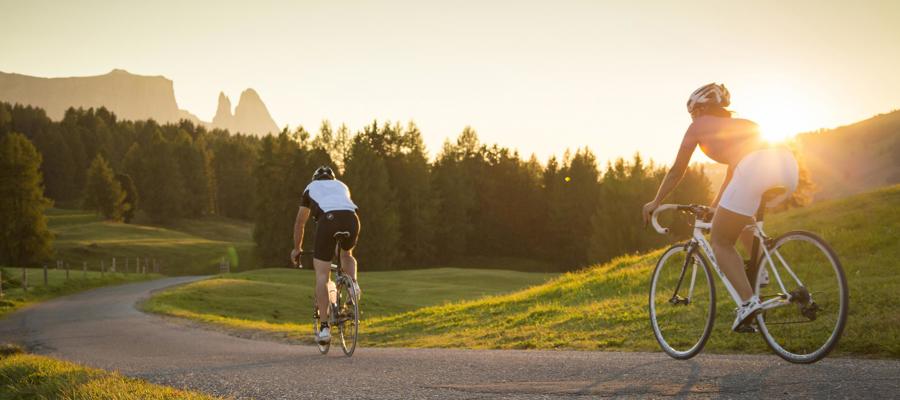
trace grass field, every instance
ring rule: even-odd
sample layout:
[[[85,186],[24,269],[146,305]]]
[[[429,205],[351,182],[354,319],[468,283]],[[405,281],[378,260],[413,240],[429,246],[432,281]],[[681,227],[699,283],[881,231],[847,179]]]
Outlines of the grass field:
[[[314,275],[308,270],[282,269],[266,269],[221,276],[165,291],[155,296],[143,305],[145,310],[163,314],[191,318],[236,328],[269,330],[291,337],[305,339],[311,322]],[[459,300],[475,299],[500,293],[509,292],[547,281],[558,274],[451,268],[376,272],[361,272],[360,281],[363,292],[363,319],[390,315]]]
[[[162,272],[169,275],[211,273],[217,272],[216,267],[223,256],[229,258],[235,268],[240,268],[251,259],[252,246],[252,224],[219,217],[210,217],[199,219],[176,221],[164,227],[147,225],[116,223],[104,221],[91,212],[53,209],[48,211],[50,229],[56,236],[54,247],[58,258],[80,268],[83,262],[88,262],[90,269],[99,270],[99,264],[102,259],[108,266],[114,256],[120,264],[127,257],[133,269],[135,257],[159,259],[162,264]]]
[[[0,354],[0,400],[51,399],[114,399],[119,400],[142,399],[180,399],[195,400],[216,398],[205,395],[152,384],[138,379],[125,377],[117,373],[84,367],[76,364],[47,357],[17,353],[10,348],[6,348],[2,351],[9,354]]]
[[[27,292],[20,287],[12,287],[4,286],[3,291],[4,295],[0,300],[0,318],[19,308],[55,297],[69,294],[97,287],[159,278],[161,275],[151,274],[143,275],[139,274],[109,273],[102,274],[94,271],[82,272],[79,266],[79,270],[71,270],[67,280],[65,270],[48,269],[48,285],[44,287],[43,276],[43,270],[38,268],[29,268],[24,270],[27,276],[29,288]],[[20,282],[23,277],[23,270],[19,268],[3,268],[4,275],[8,274]]]
[[[647,293],[651,271],[661,251],[625,257],[579,272],[566,274],[545,284],[512,294],[421,309],[412,312],[373,319],[363,326],[366,346],[381,346],[488,348],[559,348],[640,351],[659,351],[648,322]],[[818,233],[831,243],[842,261],[850,286],[850,314],[837,353],[900,358],[900,298],[896,294],[900,284],[900,276],[896,269],[900,251],[900,185],[881,190],[840,200],[818,203],[812,206],[775,215],[767,220],[767,231],[771,235],[793,229],[805,229]],[[705,352],[769,352],[759,335],[743,335],[730,332],[734,306],[721,284],[717,283],[717,322]]]
[[[520,349],[527,348],[645,351],[659,351],[648,322],[647,293],[651,271],[662,250],[646,254],[627,256],[577,272],[564,274],[543,284],[513,293],[476,298],[492,289],[507,291],[513,287],[497,287],[510,272],[493,271],[491,279],[484,280],[475,275],[478,270],[448,270],[445,277],[429,277],[426,269],[419,278],[410,271],[386,273],[387,280],[379,280],[376,273],[363,274],[363,308],[368,311],[363,325],[362,344],[369,346],[442,347]],[[900,207],[900,185],[874,192],[773,215],[767,219],[766,230],[772,237],[792,229],[804,229],[818,233],[831,243],[840,257],[849,282],[851,303],[849,319],[837,353],[900,358],[900,298],[896,294],[900,281],[896,268],[900,252]],[[240,278],[254,283],[234,281],[237,276],[198,283],[160,294],[149,305],[154,311],[232,326],[284,332],[293,330],[296,320],[308,323],[309,293],[290,281],[288,271],[263,271],[268,277],[249,274]],[[719,281],[717,285],[717,324],[705,350],[711,352],[769,352],[759,335],[742,335],[729,332],[734,306]],[[469,278],[486,289],[458,302],[438,304],[392,304],[394,298],[419,298],[404,293],[377,289],[383,281],[397,288],[424,288],[428,285]],[[295,272],[299,279],[311,282],[312,277]],[[293,298],[285,304],[285,293],[294,293]],[[426,306],[407,312],[401,311],[418,306]]]

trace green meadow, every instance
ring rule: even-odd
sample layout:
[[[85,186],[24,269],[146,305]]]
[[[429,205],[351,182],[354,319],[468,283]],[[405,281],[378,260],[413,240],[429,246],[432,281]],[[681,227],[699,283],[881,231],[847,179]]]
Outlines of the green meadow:
[[[144,311],[189,318],[234,328],[270,331],[291,338],[306,339],[311,328],[314,274],[306,269],[265,269],[232,274],[227,274],[161,292],[143,304]],[[517,290],[544,282],[559,274],[519,272],[485,269],[435,268],[418,270],[361,272],[359,280],[363,293],[364,308],[361,312],[364,320],[392,315],[431,306],[437,306],[453,301],[476,299]]]
[[[54,247],[57,257],[80,269],[83,262],[87,262],[90,269],[99,270],[101,260],[108,269],[113,257],[117,258],[117,268],[122,269],[125,258],[129,260],[130,268],[134,268],[135,258],[159,259],[162,273],[168,275],[205,274],[218,272],[216,267],[223,257],[227,258],[235,268],[247,268],[252,252],[252,224],[220,217],[208,217],[197,219],[176,221],[164,226],[116,223],[103,220],[91,212],[54,209],[48,211],[50,229],[55,234]]]
[[[45,300],[97,287],[154,279],[162,276],[157,274],[146,274],[102,273],[95,271],[83,272],[79,266],[79,270],[70,270],[68,280],[64,269],[47,268],[47,286],[44,285],[43,268],[28,268],[24,270],[24,274],[27,275],[28,287],[27,292],[18,286],[10,287],[4,284],[3,297],[0,297],[0,318],[22,307]],[[4,275],[9,275],[19,283],[23,279],[23,269],[19,268],[3,268]]]
[[[49,209],[47,213],[49,227],[55,238],[53,243],[55,260],[48,261],[48,283],[44,285],[43,268],[26,268],[29,290],[25,291],[17,285],[6,284],[3,289],[4,295],[0,300],[0,317],[26,305],[96,287],[157,278],[166,275],[216,273],[218,264],[224,256],[236,269],[251,267],[245,263],[252,257],[252,224],[218,217],[174,221],[165,227],[136,224],[115,223],[104,220],[92,212],[75,210]],[[152,274],[152,261],[146,275],[137,274],[137,258],[158,260],[161,274]],[[5,279],[11,278],[22,282],[22,268],[5,267]],[[69,267],[69,279],[66,278],[65,266],[57,270],[56,259],[61,261]],[[116,259],[116,272],[111,272],[113,258]]]
[[[434,270],[361,273],[364,317],[361,337],[365,346],[443,347],[460,348],[614,350],[631,351],[659,351],[649,326],[647,299],[650,274],[662,249],[645,254],[626,256],[576,272],[564,274],[540,284],[548,275],[532,280],[514,278],[522,274],[506,271],[461,270]],[[896,295],[900,280],[895,268],[900,254],[900,212],[900,185],[877,191],[776,214],[767,218],[766,229],[771,236],[794,229],[810,230],[824,237],[835,249],[842,262],[850,286],[850,315],[836,354],[900,358],[900,299]],[[147,302],[147,310],[233,327],[276,332],[289,336],[307,336],[310,310],[311,273],[285,270],[269,270],[215,278],[164,292]],[[717,319],[713,334],[704,351],[722,353],[769,352],[760,335],[730,333],[734,305],[717,280]],[[468,289],[480,287],[467,297],[440,287],[446,284]],[[513,291],[516,285],[531,287],[504,294],[490,294]]]

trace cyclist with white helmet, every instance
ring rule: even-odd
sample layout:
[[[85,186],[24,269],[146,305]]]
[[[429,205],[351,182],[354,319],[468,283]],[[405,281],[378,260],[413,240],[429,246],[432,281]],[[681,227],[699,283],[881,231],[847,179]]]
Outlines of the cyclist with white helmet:
[[[315,245],[313,262],[316,275],[316,297],[322,323],[317,339],[318,343],[329,343],[331,338],[328,324],[329,298],[327,291],[331,263],[337,243],[334,235],[338,232],[348,232],[351,236],[341,242],[340,258],[342,270],[352,278],[357,296],[361,293],[357,281],[357,263],[352,251],[356,244],[360,229],[359,219],[356,213],[357,207],[351,198],[349,188],[342,182],[336,179],[334,172],[330,167],[321,166],[314,172],[312,181],[303,192],[301,203],[294,225],[294,248],[291,253],[291,258],[295,265],[299,265],[299,260],[304,233],[304,226],[311,215],[316,222]]]
[[[782,147],[772,147],[761,139],[758,125],[746,119],[732,118],[731,112],[724,107],[730,106],[730,94],[724,85],[712,83],[693,91],[687,103],[687,108],[693,120],[684,136],[675,160],[660,186],[655,199],[643,206],[644,222],[648,222],[653,212],[678,184],[686,171],[693,152],[697,146],[711,159],[728,166],[726,177],[711,206],[716,210],[712,220],[711,242],[716,259],[722,270],[741,298],[743,303],[737,310],[737,317],[731,329],[737,330],[752,318],[760,308],[760,299],[755,295],[743,267],[743,261],[735,246],[739,236],[743,236],[743,241],[749,252],[752,236],[741,233],[747,225],[752,224],[764,193],[772,188],[781,187],[787,191],[769,204],[773,204],[786,198],[797,186],[799,178],[798,165],[791,151]]]

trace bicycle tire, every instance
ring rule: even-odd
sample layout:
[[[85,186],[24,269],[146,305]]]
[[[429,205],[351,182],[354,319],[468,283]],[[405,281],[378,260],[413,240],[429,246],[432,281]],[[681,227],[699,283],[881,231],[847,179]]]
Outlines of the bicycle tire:
[[[813,322],[818,318],[814,311],[812,320],[804,314],[803,308],[815,303],[817,313],[819,305],[815,302],[817,295],[820,299],[829,292],[825,290],[811,290],[808,286],[812,283],[817,289],[822,287],[818,280],[813,280],[808,277],[799,277],[805,281],[803,288],[812,301],[797,305],[799,314],[810,321],[805,321],[796,316],[798,322],[777,322],[776,318],[782,314],[788,314],[790,309],[795,309],[792,304],[762,312],[756,317],[760,332],[768,346],[779,356],[789,362],[801,364],[809,364],[819,361],[829,354],[837,345],[844,330],[849,309],[849,290],[842,266],[835,252],[826,241],[817,235],[810,232],[797,230],[788,232],[775,239],[769,252],[773,257],[773,261],[777,260],[779,255],[784,258],[780,251],[786,244],[797,241],[802,241],[813,244],[829,262],[837,284],[838,295],[833,297],[839,302],[833,328],[825,327],[832,330],[822,345],[816,345],[814,350],[800,353],[786,348],[786,338],[777,338],[773,332],[775,326]],[[811,257],[812,253],[804,249],[796,252],[796,260],[787,262],[794,263],[791,270],[796,274],[799,267],[810,263],[797,262],[802,258]],[[756,288],[756,294],[763,294],[760,282],[763,271],[767,265],[765,258],[759,262]],[[771,273],[769,287],[778,287]],[[782,280],[789,283],[792,278],[788,273],[788,276],[782,276]],[[830,306],[829,298],[825,297],[825,307]],[[770,319],[767,326],[767,315]],[[786,289],[791,290],[786,283]],[[769,293],[774,289],[768,289]]]
[[[352,284],[348,278],[340,281],[338,287],[339,315],[341,319],[338,324],[341,340],[341,346],[344,353],[347,357],[352,356],[357,346],[359,325],[359,302]]]
[[[689,244],[685,243],[672,246],[663,253],[658,261],[651,278],[648,302],[648,308],[650,316],[651,328],[658,343],[663,351],[673,358],[681,360],[686,360],[695,356],[702,350],[709,338],[714,324],[716,303],[715,287],[713,276],[706,260],[695,250],[691,255],[693,262],[698,264],[703,273],[702,277],[706,279],[708,290],[708,308],[706,312],[705,322],[696,342],[691,339],[686,350],[679,350],[674,343],[675,338],[663,333],[664,329],[660,325],[660,315],[656,303],[660,292],[660,277],[666,267],[666,262],[674,255],[678,253],[685,253],[688,249]],[[692,303],[686,303],[683,307],[690,307]],[[674,304],[675,308],[683,305]],[[702,318],[702,314],[697,313],[698,317]],[[691,275],[695,275],[694,269]],[[684,266],[682,261],[680,266]]]

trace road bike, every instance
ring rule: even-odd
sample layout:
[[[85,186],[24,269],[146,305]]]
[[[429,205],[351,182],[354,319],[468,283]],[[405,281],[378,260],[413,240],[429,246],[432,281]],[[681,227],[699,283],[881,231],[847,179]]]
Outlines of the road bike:
[[[350,239],[350,232],[337,232],[333,235],[336,240],[335,254],[331,266],[331,271],[335,276],[334,280],[329,282],[329,286],[334,285],[334,294],[329,289],[329,303],[330,310],[328,322],[333,338],[336,329],[344,354],[349,357],[353,354],[357,345],[359,325],[359,298],[357,294],[351,277],[345,274],[340,264],[340,251],[342,241]],[[318,337],[322,320],[317,304],[316,298],[314,294],[313,299],[313,328],[314,340]],[[321,354],[327,354],[330,348],[331,342],[323,343],[316,342]]]
[[[795,363],[812,363],[822,359],[836,346],[842,334],[848,314],[849,292],[844,272],[837,255],[823,239],[810,232],[799,230],[791,231],[772,239],[763,232],[763,214],[767,201],[778,195],[780,191],[770,191],[765,194],[754,223],[748,226],[755,238],[747,267],[748,277],[755,294],[759,296],[762,308],[751,322],[742,327],[741,332],[760,332],[768,346],[783,359]],[[716,295],[711,269],[716,272],[735,304],[741,304],[741,299],[718,265],[710,245],[704,235],[710,230],[713,210],[706,206],[665,204],[656,209],[652,216],[652,225],[658,233],[667,234],[670,230],[661,226],[657,219],[659,214],[668,210],[677,210],[692,216],[692,238],[667,249],[658,260],[651,279],[649,298],[650,319],[654,335],[660,346],[667,354],[676,359],[690,359],[702,350],[712,331],[716,310]]]

